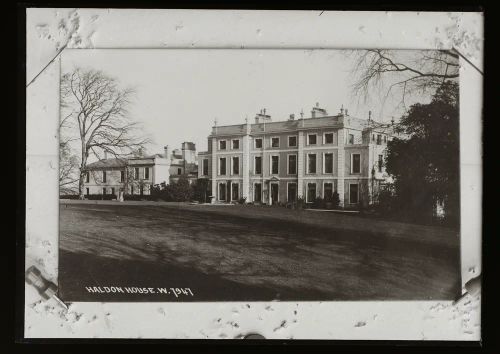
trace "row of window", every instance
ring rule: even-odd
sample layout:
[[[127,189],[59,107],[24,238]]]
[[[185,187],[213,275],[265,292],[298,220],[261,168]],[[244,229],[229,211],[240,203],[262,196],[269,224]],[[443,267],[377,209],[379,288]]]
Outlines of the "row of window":
[[[330,174],[334,172],[334,164],[333,153],[323,153],[323,173]],[[318,173],[317,164],[317,154],[313,153],[307,155],[307,169],[306,173],[312,174]],[[297,174],[297,154],[291,154],[287,156],[287,172],[289,175],[293,175]],[[361,173],[361,154],[351,154],[351,173],[356,174]],[[270,174],[279,174],[279,161],[280,157],[276,155],[270,155]],[[218,175],[227,175],[227,157],[219,157]],[[253,174],[262,174],[262,156],[255,156],[254,159]],[[231,175],[239,175],[240,170],[239,157],[232,157],[231,160],[232,166]],[[203,163],[203,175],[208,177],[209,173],[208,165],[209,160],[204,158]]]
[[[319,144],[318,139],[318,134],[307,134],[307,138],[306,142],[308,146],[315,146]],[[323,134],[323,145],[330,145],[334,143],[334,132],[328,132]],[[372,134],[372,141],[379,145],[387,142],[387,135],[382,136],[381,134]],[[288,147],[297,147],[297,136],[287,136]],[[280,148],[280,137],[271,137],[270,146],[273,148]],[[263,138],[254,138],[254,149],[261,149],[263,145]],[[231,139],[231,146],[233,150],[238,150],[240,147],[240,139]],[[219,140],[219,150],[227,150],[227,140]],[[348,134],[348,144],[352,145],[355,144],[355,134]]]
[[[334,132],[323,133],[323,144],[330,145],[334,143]],[[318,145],[318,134],[307,134],[307,145]],[[270,137],[270,146],[273,148],[280,148],[280,137]],[[287,136],[288,147],[297,147],[297,136]],[[263,138],[254,138],[254,149],[261,149],[263,146]],[[236,150],[240,148],[240,139],[231,139],[231,148]],[[219,140],[219,150],[227,150],[227,140]]]
[[[141,168],[137,167],[133,169],[133,176],[134,180],[139,180],[141,175],[140,172]],[[149,180],[150,178],[150,168],[146,167],[142,169],[144,170],[142,175],[144,180]],[[107,171],[102,171],[102,183],[107,183]],[[120,171],[120,182],[125,182],[125,171],[121,170],[123,171]],[[90,183],[90,172],[87,172],[86,175],[85,179],[86,183]]]
[[[235,201],[239,199],[239,183],[230,183],[222,182],[218,184],[218,197],[219,201]],[[306,194],[306,203],[312,203],[317,197],[317,183],[312,182],[307,183]],[[359,201],[359,186],[356,182],[349,184],[349,204],[357,204]],[[297,182],[287,182],[287,202],[297,202]],[[253,202],[262,202],[263,193],[262,183],[258,182],[253,184]],[[272,203],[279,202],[279,183],[270,183],[270,199]],[[323,198],[332,197],[334,192],[334,184],[331,182],[325,182],[323,185]]]

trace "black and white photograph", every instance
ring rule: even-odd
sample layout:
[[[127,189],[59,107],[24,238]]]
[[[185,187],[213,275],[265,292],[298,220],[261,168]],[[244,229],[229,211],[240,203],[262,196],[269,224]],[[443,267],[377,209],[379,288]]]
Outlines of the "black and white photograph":
[[[67,49],[61,52],[59,90],[59,211],[58,296],[65,302],[367,301],[454,300],[462,293],[460,207],[459,54],[453,50],[407,50],[370,48],[362,49]]]

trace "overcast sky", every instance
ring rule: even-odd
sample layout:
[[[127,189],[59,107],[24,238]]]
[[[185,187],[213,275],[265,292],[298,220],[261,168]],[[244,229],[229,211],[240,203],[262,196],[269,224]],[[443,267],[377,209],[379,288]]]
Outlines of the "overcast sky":
[[[256,113],[265,107],[273,121],[285,120],[292,114],[299,118],[302,108],[306,117],[310,117],[310,111],[317,101],[330,114],[338,114],[342,105],[349,110],[349,115],[367,119],[370,109],[375,120],[389,122],[393,114],[397,119],[401,112],[394,103],[387,101],[383,109],[379,101],[373,100],[368,104],[359,103],[357,98],[351,96],[350,60],[340,51],[330,50],[222,50],[122,49],[97,50],[93,49],[64,50],[62,57],[62,74],[71,71],[75,66],[100,70],[117,79],[121,85],[134,87],[136,91],[135,99],[129,109],[133,119],[142,123],[153,142],[148,153],[162,152],[165,144],[178,149],[183,141],[195,142],[198,151],[206,151],[207,139],[216,117],[219,125],[242,124],[246,116],[253,122]]]

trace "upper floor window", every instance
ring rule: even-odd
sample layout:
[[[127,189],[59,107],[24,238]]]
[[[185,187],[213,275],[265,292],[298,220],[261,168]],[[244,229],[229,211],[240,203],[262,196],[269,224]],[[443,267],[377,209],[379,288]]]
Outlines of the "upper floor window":
[[[239,149],[239,143],[240,143],[239,139],[235,139],[233,140],[232,141],[232,149]]]
[[[360,154],[352,154],[351,157],[351,173],[356,174],[354,173],[359,173],[361,172],[360,165]]]
[[[348,134],[348,144],[352,144],[350,145],[354,144],[354,134]]]
[[[279,156],[271,156],[271,174],[278,174],[279,172]]]
[[[120,171],[120,182],[124,182],[125,178],[125,171],[121,170],[123,171]]]
[[[296,147],[297,145],[297,137],[295,136],[289,136],[288,139],[288,146],[291,147]]]
[[[150,171],[148,167],[147,166],[144,170],[144,178],[147,180],[149,180],[149,175]]]
[[[315,134],[309,134],[307,138],[308,140],[308,145],[316,145],[317,143],[317,135]]]
[[[224,140],[220,140],[222,141],[219,141],[219,150],[226,150],[226,143],[228,143]]]
[[[262,157],[260,156],[256,156],[254,160],[254,173],[257,174],[261,174],[262,172]]]
[[[333,144],[333,133],[325,133],[324,136],[324,144]]]
[[[385,134],[383,138],[385,144],[387,141],[387,136],[386,137]]]
[[[209,160],[207,159],[203,159],[203,174],[204,176],[208,176],[209,172],[209,168],[208,163],[209,165]]]
[[[379,133],[377,136],[377,145],[381,145],[382,141],[382,137]]]
[[[232,157],[232,174],[234,175],[238,175],[239,173],[239,157]]]
[[[140,170],[139,169],[137,166],[135,169],[134,167],[134,179],[137,180],[140,178],[139,175]]]
[[[383,164],[383,155],[378,155],[378,171],[381,172],[382,172]]]
[[[310,173],[316,173],[316,154],[308,154],[308,168],[307,172]]]
[[[226,175],[226,158],[220,158],[219,161],[219,175]]]
[[[182,174],[182,168],[178,168],[177,170],[177,174],[180,175]]]
[[[272,137],[271,140],[271,147],[277,147],[275,148],[279,147],[280,143],[280,141],[279,137]]]
[[[262,138],[256,138],[255,141],[255,148],[262,148],[262,142],[263,142]]]
[[[106,171],[103,171],[102,174],[102,179],[103,183],[106,183],[107,181],[107,175]]]
[[[89,183],[90,177],[90,172],[86,172],[85,179],[86,183]]]
[[[333,153],[325,153],[324,156],[324,173],[333,173]]]

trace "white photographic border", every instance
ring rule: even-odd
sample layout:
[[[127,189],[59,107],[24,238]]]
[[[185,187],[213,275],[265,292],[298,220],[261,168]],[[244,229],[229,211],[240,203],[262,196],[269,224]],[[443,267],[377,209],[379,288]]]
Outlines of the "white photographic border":
[[[61,48],[210,48],[334,49],[351,48],[440,49],[457,48],[468,60],[461,59],[460,82],[461,252],[462,284],[481,273],[482,160],[481,156],[482,112],[482,57],[483,15],[479,13],[310,11],[173,10],[117,9],[50,9],[32,8],[27,10],[26,173],[26,268],[34,264],[51,280],[57,284],[58,260],[58,176],[59,56]],[[270,339],[300,339],[455,340],[476,341],[480,339],[480,298],[474,298],[466,304],[454,306],[451,301],[305,302],[131,303],[72,303],[66,313],[55,301],[44,302],[32,286],[25,284],[25,338],[239,338],[248,333],[257,332]],[[76,32],[61,35],[62,43],[47,35],[46,28],[58,31],[59,20],[64,17],[79,20]],[[465,30],[469,40],[460,39]]]

